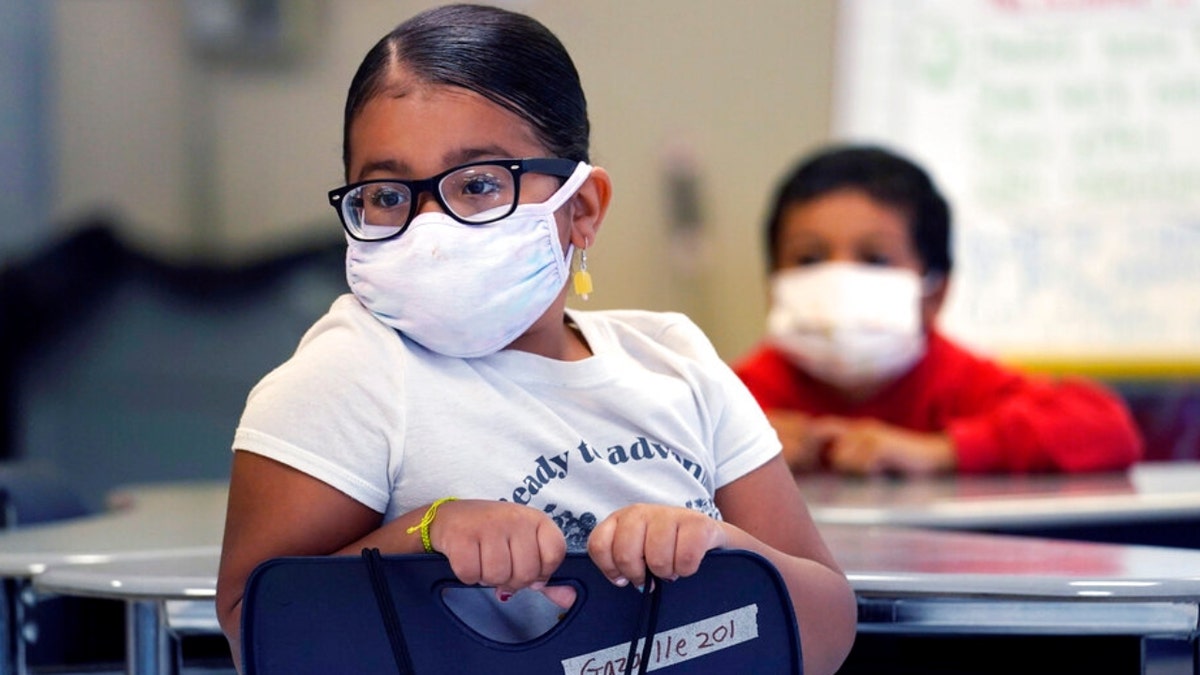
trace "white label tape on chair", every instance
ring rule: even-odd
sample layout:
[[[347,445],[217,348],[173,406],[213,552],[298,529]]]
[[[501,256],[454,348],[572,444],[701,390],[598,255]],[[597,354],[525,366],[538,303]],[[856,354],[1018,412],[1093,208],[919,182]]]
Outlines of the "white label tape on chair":
[[[731,611],[669,630],[657,632],[654,636],[649,656],[650,661],[647,670],[652,671],[713,653],[758,638],[758,605],[752,604]],[[625,663],[629,650],[627,642],[596,651],[562,660],[563,675],[618,675],[625,672]],[[643,646],[640,640],[635,653],[640,654]],[[635,662],[631,669],[636,670],[640,664]]]

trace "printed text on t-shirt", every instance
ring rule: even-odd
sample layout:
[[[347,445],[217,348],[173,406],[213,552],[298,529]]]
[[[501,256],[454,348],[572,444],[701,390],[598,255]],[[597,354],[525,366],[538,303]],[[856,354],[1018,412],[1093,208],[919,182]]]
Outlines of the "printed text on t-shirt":
[[[629,445],[613,445],[601,450],[583,440],[574,448],[560,454],[539,456],[534,461],[533,470],[526,475],[521,485],[512,490],[511,501],[521,504],[529,504],[534,496],[554,480],[565,478],[568,474],[573,450],[587,465],[598,461],[617,466],[633,461],[674,460],[701,482],[705,481],[705,470],[701,465],[683,456],[675,450],[663,444],[639,436]]]

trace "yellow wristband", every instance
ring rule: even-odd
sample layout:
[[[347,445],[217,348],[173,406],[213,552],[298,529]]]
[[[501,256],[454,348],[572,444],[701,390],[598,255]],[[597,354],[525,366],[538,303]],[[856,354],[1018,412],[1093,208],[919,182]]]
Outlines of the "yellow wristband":
[[[435,500],[428,509],[419,523],[405,530],[409,535],[419,531],[424,549],[426,553],[433,553],[434,549],[432,545],[429,532],[429,528],[433,521],[440,506],[444,503],[457,500],[457,497],[447,497]]]

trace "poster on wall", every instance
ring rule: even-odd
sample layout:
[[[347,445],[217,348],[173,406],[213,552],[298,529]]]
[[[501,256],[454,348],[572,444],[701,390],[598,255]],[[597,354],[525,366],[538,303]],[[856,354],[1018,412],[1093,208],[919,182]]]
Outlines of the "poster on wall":
[[[833,134],[839,140],[881,143],[905,153],[925,166],[946,194],[954,214],[954,273],[951,294],[940,320],[944,331],[983,351],[1015,360],[1073,362],[1146,360],[1200,362],[1200,0],[844,0],[839,3]]]

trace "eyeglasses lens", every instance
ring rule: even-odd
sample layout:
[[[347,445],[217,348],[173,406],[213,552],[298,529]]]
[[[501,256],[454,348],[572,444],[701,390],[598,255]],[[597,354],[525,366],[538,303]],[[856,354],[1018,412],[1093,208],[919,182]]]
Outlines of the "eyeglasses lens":
[[[476,165],[463,168],[444,177],[439,185],[439,192],[447,208],[461,220],[472,223],[484,223],[507,215],[516,198],[515,178],[507,167],[500,165]]]
[[[343,211],[347,222],[360,238],[368,240],[383,239],[394,235],[401,230],[407,221],[413,200],[408,186],[401,183],[382,182],[366,184],[348,193],[343,200]]]
[[[442,205],[456,218],[466,223],[481,224],[502,218],[511,212],[517,197],[516,178],[507,165],[469,165],[448,174],[439,181],[437,187]],[[372,182],[357,188],[346,194],[341,204],[346,222],[358,238],[365,240],[377,240],[392,237],[402,230],[408,221],[416,199],[408,185],[401,182]]]

